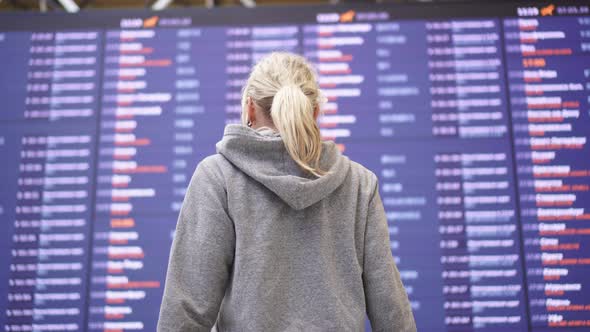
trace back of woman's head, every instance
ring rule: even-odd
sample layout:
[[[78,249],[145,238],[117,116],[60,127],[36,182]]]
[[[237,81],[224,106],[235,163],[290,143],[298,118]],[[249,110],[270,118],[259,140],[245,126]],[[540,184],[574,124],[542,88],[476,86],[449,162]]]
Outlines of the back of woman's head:
[[[248,121],[248,97],[252,101],[255,107],[270,119],[284,141],[286,149],[295,162],[305,171],[319,177],[327,173],[321,169],[319,164],[322,148],[320,132],[315,116],[319,110],[320,92],[314,71],[310,64],[302,57],[294,54],[278,52],[263,57],[253,68],[244,88],[242,98],[242,121],[245,126]]]

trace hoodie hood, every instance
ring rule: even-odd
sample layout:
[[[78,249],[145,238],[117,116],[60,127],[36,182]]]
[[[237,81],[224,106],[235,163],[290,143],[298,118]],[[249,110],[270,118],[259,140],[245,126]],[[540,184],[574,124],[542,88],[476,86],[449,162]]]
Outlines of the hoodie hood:
[[[222,140],[216,144],[217,152],[223,156],[236,167],[246,174],[272,191],[286,203],[293,208],[299,210],[309,207],[326,197],[342,184],[347,175],[350,168],[350,160],[341,154],[334,142],[328,141],[322,142],[323,147],[320,162],[321,168],[329,172],[325,175],[318,178],[314,176],[305,174],[289,155],[279,134],[269,130],[256,130],[239,124],[232,124],[226,126]]]

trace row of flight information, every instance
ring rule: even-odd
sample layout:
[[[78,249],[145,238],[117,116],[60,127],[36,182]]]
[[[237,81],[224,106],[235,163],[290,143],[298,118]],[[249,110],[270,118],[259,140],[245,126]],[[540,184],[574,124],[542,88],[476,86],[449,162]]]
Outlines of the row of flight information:
[[[320,86],[327,98],[319,123],[323,139],[334,140],[345,155],[376,172],[389,225],[391,248],[412,305],[419,331],[577,331],[590,331],[590,3],[586,1],[524,5],[500,4],[317,6],[175,10],[155,13],[145,11],[85,12],[75,15],[4,14],[0,16],[0,257],[0,329],[7,331],[155,331],[171,242],[187,184],[199,160],[213,153],[227,123],[239,123],[241,91],[253,63],[273,50],[303,54],[316,68]]]

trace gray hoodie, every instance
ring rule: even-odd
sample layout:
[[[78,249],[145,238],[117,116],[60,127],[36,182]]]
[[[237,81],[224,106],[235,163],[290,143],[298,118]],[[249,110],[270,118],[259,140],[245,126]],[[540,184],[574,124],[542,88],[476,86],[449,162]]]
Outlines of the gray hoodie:
[[[172,247],[158,325],[158,331],[245,331],[363,331],[367,313],[374,331],[415,331],[416,327],[409,302],[391,253],[387,223],[374,174],[341,154],[333,142],[324,142],[320,166],[330,174],[317,178],[305,175],[289,156],[279,135],[268,131],[257,131],[241,125],[229,125],[217,147],[217,154],[206,158],[198,166],[191,179],[179,217]]]

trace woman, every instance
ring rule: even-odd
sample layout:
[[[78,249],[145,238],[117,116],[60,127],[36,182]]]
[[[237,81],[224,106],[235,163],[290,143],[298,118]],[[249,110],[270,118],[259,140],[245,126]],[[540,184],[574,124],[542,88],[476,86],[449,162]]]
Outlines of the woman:
[[[222,331],[363,331],[367,313],[374,331],[415,331],[415,325],[409,302],[391,253],[387,223],[374,174],[341,154],[333,142],[322,142],[317,122],[320,94],[313,69],[302,57],[286,53],[274,53],[262,59],[254,68],[243,91],[243,125],[229,125],[217,146],[217,154],[204,159],[198,166],[191,180],[179,217],[172,248],[157,331],[209,331],[213,328]]]

